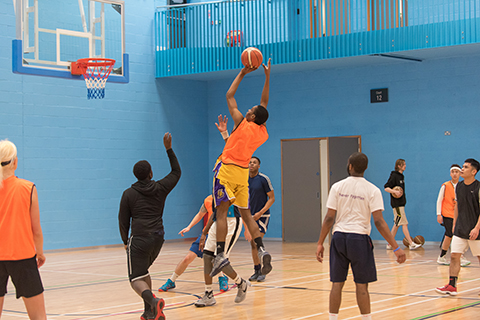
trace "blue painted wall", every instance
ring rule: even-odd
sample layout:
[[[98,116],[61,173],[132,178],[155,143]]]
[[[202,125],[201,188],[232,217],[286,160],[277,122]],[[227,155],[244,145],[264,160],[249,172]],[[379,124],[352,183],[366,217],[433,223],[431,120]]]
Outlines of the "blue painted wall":
[[[130,84],[108,83],[105,100],[87,101],[85,84],[80,81],[20,75],[11,73],[11,43],[15,36],[15,20],[12,1],[0,0],[0,110],[0,138],[8,138],[19,146],[19,176],[34,181],[39,191],[42,223],[46,249],[78,247],[120,243],[117,221],[118,206],[121,194],[135,179],[131,172],[134,163],[141,159],[151,160],[156,179],[168,174],[168,163],[162,143],[163,132],[172,131],[174,149],[181,163],[183,174],[180,182],[168,198],[165,210],[166,238],[178,238],[177,232],[189,222],[210,190],[211,168],[224,143],[213,124],[219,113],[227,113],[225,94],[233,78],[207,81],[199,81],[171,78],[155,79],[153,20],[154,9],[161,1],[147,0],[126,2],[128,13],[126,19],[126,49],[130,56]],[[461,164],[466,157],[480,158],[478,97],[479,81],[475,68],[480,58],[475,56],[427,60],[421,63],[397,62],[387,65],[329,69],[280,73],[272,70],[269,129],[270,139],[256,153],[262,160],[262,171],[269,175],[274,185],[277,200],[272,209],[272,218],[267,238],[281,238],[281,158],[280,139],[287,139],[352,135],[361,135],[363,150],[371,159],[366,178],[382,188],[397,158],[406,158],[407,210],[411,234],[423,234],[427,240],[440,240],[443,229],[436,224],[435,201],[441,183],[449,179],[449,166],[455,162]],[[247,76],[236,94],[242,113],[258,102],[264,81],[261,70]],[[369,89],[389,87],[390,103],[369,104]],[[385,217],[391,227],[392,219],[387,194],[383,192],[386,208]],[[195,236],[201,230],[198,226],[189,236]],[[380,235],[374,230],[371,237],[380,240]],[[443,135],[446,130],[452,131],[450,136]]]
[[[394,221],[389,202],[389,194],[382,191],[397,158],[406,158],[407,167],[405,173],[407,202],[406,211],[409,222],[409,229],[412,235],[422,234],[429,241],[440,241],[444,230],[436,222],[436,201],[440,185],[450,179],[449,168],[452,163],[462,164],[467,157],[480,158],[480,147],[478,123],[480,119],[478,108],[479,77],[472,66],[478,65],[480,59],[478,55],[459,58],[425,60],[421,63],[411,62],[394,62],[390,65],[327,69],[278,74],[273,66],[271,84],[268,127],[270,138],[256,153],[262,160],[261,170],[271,177],[276,193],[276,202],[272,208],[272,215],[268,237],[281,238],[281,139],[360,135],[362,139],[362,150],[369,156],[370,164],[365,177],[381,188],[385,205],[384,217],[391,228]],[[264,79],[262,70],[246,76],[235,96],[243,114],[253,105],[258,104]],[[209,117],[228,111],[225,102],[225,93],[234,77],[209,83]],[[370,104],[370,89],[389,87],[389,103]],[[218,144],[219,136],[215,128],[210,127],[210,145]],[[220,153],[219,147],[211,147],[210,162]],[[374,227],[372,238],[383,239]],[[400,230],[396,239],[404,239]],[[447,130],[452,132],[450,136],[443,135]]]
[[[156,80],[154,76],[153,24],[154,0],[126,1],[128,12],[126,19],[126,49],[130,56],[130,84],[107,83],[105,100],[87,100],[85,83],[80,81],[12,74],[11,42],[15,37],[15,19],[12,1],[0,0],[0,7],[0,97],[0,139],[8,138],[19,147],[19,167],[17,175],[35,182],[39,192],[41,217],[46,249],[50,249],[104,245],[120,243],[117,218],[121,193],[136,180],[132,173],[134,162],[145,158],[152,163],[155,178],[160,179],[169,172],[169,164],[163,144],[163,135],[167,130],[173,134],[173,148],[179,159],[183,172],[180,182],[167,199],[164,218],[167,239],[176,238],[179,230],[186,226],[210,190],[208,171],[199,169],[208,167],[208,159],[205,152],[208,148],[206,117],[206,83],[196,81]],[[201,229],[197,228],[191,235],[196,236]]]

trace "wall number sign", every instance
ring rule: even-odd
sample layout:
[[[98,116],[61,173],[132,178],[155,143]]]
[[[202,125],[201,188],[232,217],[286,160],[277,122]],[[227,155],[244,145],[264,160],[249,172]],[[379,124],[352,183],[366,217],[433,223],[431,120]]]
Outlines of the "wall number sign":
[[[388,88],[383,88],[381,89],[372,89],[371,92],[371,103],[386,102],[388,102]]]

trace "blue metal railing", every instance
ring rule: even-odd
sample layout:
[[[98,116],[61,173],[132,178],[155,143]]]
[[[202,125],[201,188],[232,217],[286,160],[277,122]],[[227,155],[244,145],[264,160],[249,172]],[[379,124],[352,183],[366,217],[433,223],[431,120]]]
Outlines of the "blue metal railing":
[[[279,64],[344,57],[386,53],[480,42],[480,0],[241,0],[191,4],[184,6],[159,7],[155,14],[156,64],[156,77],[162,77],[218,71],[241,68],[240,56],[245,47],[255,46],[263,52],[265,60],[271,56],[274,64]]]

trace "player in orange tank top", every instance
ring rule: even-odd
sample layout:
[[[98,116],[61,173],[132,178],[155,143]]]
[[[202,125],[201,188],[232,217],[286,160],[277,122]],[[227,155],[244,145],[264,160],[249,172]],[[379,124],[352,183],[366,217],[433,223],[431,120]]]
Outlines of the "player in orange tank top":
[[[40,224],[38,197],[34,183],[15,177],[15,171],[18,165],[17,150],[15,145],[7,140],[1,140],[0,145],[0,266],[0,313],[0,318],[7,289],[8,278],[11,278],[16,290],[17,299],[22,296],[29,316],[41,320],[46,319],[46,315],[43,291],[43,287],[38,269],[44,264],[46,259],[43,252],[43,236]]]
[[[217,256],[215,257],[213,269],[210,275],[214,276],[230,263],[224,253],[225,249],[225,240],[227,232],[227,212],[230,205],[235,205],[239,210],[242,218],[257,246],[262,267],[262,274],[267,274],[272,270],[270,254],[265,250],[259,229],[250,212],[248,201],[248,164],[255,150],[269,138],[265,124],[268,117],[267,107],[269,99],[269,90],[271,63],[269,58],[267,65],[263,64],[265,75],[265,82],[262,93],[260,104],[248,110],[244,117],[238,109],[235,94],[245,75],[257,69],[244,67],[234,80],[226,94],[227,103],[231,117],[234,121],[234,128],[231,135],[228,139],[223,151],[221,161],[216,164],[214,182],[214,199],[217,212],[217,228],[216,232],[217,238]],[[245,292],[248,285],[242,283],[241,288],[245,287]]]
[[[461,168],[458,164],[453,164],[450,168],[450,175],[452,179],[442,184],[437,200],[437,222],[445,227],[444,237],[441,248],[441,253],[437,259],[437,263],[443,265],[449,265],[449,261],[447,260],[446,255],[452,241],[453,231],[454,209],[456,202],[455,188],[460,178]],[[471,263],[462,254],[461,259],[461,266],[465,267]]]

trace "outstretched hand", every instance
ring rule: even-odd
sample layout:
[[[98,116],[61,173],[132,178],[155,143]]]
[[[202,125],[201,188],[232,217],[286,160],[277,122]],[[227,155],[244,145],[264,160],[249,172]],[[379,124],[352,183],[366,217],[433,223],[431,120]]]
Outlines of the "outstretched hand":
[[[185,233],[186,233],[190,231],[190,228],[187,227],[183,229],[177,234],[180,234],[183,238],[184,234]]]
[[[170,133],[168,132],[166,133],[165,134],[163,138],[164,145],[166,150],[168,150],[172,148],[172,137]]]
[[[262,65],[264,69],[265,73],[266,76],[270,75],[271,65],[271,59],[270,57],[267,63],[267,65],[263,64]]]
[[[219,132],[223,132],[227,131],[227,127],[228,119],[226,116],[223,116],[223,119],[221,113],[218,117],[218,123],[215,123],[216,126],[219,131]]]
[[[244,67],[241,71],[241,73],[245,75],[258,69],[258,67],[250,67],[244,66]]]

